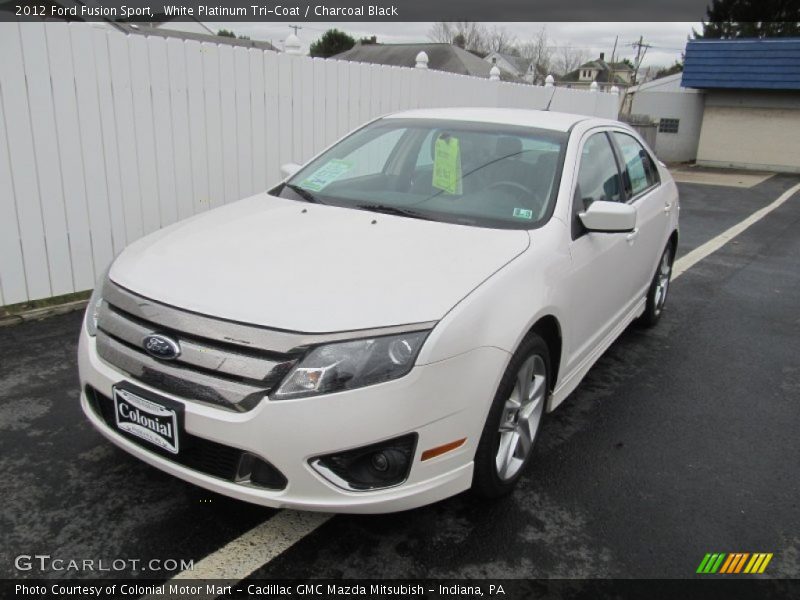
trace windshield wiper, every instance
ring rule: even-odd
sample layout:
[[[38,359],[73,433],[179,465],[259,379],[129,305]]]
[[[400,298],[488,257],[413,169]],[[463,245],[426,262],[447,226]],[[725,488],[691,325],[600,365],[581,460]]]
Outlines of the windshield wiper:
[[[298,195],[304,200],[308,202],[313,203],[325,204],[316,196],[312,193],[306,189],[294,184],[286,183],[283,185],[294,192]]]
[[[405,208],[382,204],[358,204],[355,208],[376,212],[393,215],[426,220],[434,220],[415,211]]]

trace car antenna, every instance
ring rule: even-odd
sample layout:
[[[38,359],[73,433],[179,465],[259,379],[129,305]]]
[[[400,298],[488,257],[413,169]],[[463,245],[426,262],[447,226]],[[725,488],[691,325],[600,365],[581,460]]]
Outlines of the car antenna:
[[[544,111],[549,111],[551,104],[556,92],[557,87],[555,86],[554,85],[553,91],[549,100],[548,101]]]

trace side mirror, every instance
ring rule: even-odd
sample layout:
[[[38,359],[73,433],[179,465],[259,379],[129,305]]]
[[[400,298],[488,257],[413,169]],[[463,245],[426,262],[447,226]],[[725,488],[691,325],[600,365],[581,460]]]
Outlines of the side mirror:
[[[302,166],[295,163],[286,163],[279,168],[284,178],[290,178],[302,168]]]
[[[636,226],[637,215],[636,208],[628,204],[616,202],[598,200],[593,202],[585,212],[579,213],[579,217],[587,230],[591,231],[612,233],[617,232],[629,232],[634,230]]]

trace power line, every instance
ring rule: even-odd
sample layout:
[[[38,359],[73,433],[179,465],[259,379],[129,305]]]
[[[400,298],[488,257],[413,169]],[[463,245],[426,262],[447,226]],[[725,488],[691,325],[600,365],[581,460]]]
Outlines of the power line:
[[[671,47],[656,45],[650,45],[649,47],[656,49],[669,50],[680,52],[684,52],[685,48],[681,48]]]

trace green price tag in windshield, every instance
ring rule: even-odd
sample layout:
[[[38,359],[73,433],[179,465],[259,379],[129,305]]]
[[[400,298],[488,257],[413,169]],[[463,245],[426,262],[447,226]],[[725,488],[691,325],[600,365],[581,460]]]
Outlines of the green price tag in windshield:
[[[443,136],[436,140],[434,151],[434,158],[432,186],[449,194],[462,194],[462,189],[461,181],[462,177],[459,140],[451,136]]]

